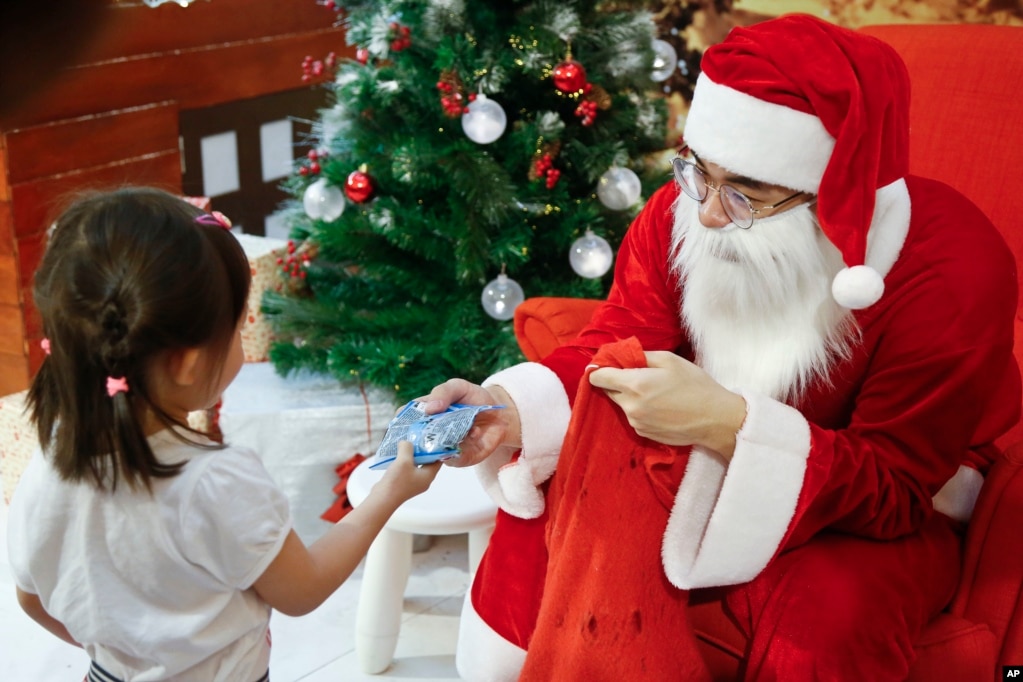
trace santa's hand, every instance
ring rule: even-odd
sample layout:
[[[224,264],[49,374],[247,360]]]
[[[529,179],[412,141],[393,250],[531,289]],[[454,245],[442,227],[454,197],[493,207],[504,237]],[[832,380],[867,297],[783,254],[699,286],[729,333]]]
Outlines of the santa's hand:
[[[485,388],[462,379],[451,379],[433,388],[429,395],[416,399],[423,403],[426,414],[434,414],[445,411],[450,405],[457,403],[468,405],[503,405],[504,409],[482,411],[475,417],[474,424],[459,446],[460,456],[445,460],[447,465],[459,467],[474,465],[485,459],[501,446],[514,446],[508,438],[518,439],[518,414],[506,393],[498,387]]]
[[[739,395],[727,390],[696,365],[670,352],[649,350],[646,354],[647,368],[598,368],[588,375],[592,386],[605,390],[608,396],[622,409],[630,424],[639,435],[667,445],[699,445],[715,451],[729,460],[735,446],[735,436],[744,421],[746,412],[745,400]]]

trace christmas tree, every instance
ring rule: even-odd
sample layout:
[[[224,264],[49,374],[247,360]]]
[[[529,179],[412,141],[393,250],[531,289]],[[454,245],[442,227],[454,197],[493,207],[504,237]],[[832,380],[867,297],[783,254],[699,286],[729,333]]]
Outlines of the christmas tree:
[[[284,286],[265,295],[263,307],[277,335],[270,357],[281,374],[304,368],[394,390],[398,402],[427,393],[433,386],[455,375],[475,381],[522,359],[512,330],[511,313],[523,296],[604,296],[609,285],[613,251],[648,194],[670,177],[668,165],[645,162],[667,146],[666,109],[659,84],[673,72],[677,56],[658,39],[654,15],[644,3],[576,1],[392,0],[373,2],[333,2],[357,58],[304,66],[309,70],[331,69],[331,104],[315,128],[314,149],[285,185],[293,198],[283,210],[294,238],[282,263]]]

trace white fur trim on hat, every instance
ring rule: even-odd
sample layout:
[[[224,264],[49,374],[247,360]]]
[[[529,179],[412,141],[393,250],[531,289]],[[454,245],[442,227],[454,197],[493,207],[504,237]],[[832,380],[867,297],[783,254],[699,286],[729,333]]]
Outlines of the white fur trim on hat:
[[[559,378],[552,370],[538,363],[527,362],[519,364],[496,373],[483,382],[483,386],[499,385],[507,392],[518,410],[522,441],[521,455],[516,461],[511,460],[512,453],[505,448],[493,454],[475,467],[479,478],[490,496],[504,511],[520,518],[535,518],[542,514],[545,507],[544,496],[537,487],[553,475],[571,416],[568,397]]]
[[[698,78],[683,134],[686,143],[701,158],[735,173],[763,182],[816,194],[835,145],[835,140],[816,116],[762,100],[711,80],[706,74],[701,73]]]
[[[460,678],[469,682],[513,682],[518,679],[526,657],[526,651],[506,640],[496,632],[481,618],[471,604],[471,588],[465,596],[460,619],[455,664]]]
[[[743,392],[748,408],[746,420],[737,435],[734,455],[726,469],[722,457],[697,447],[693,449],[670,515],[662,546],[662,561],[666,576],[674,586],[685,589],[735,584],[749,581],[764,568],[779,548],[794,514],[803,483],[810,446],[810,427],[804,416],[792,407],[758,394]]]

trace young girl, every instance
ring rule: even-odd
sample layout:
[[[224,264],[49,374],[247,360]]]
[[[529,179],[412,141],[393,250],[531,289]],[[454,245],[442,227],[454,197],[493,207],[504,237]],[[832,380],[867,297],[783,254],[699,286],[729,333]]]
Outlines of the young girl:
[[[428,489],[438,465],[415,467],[408,443],[366,500],[308,549],[293,531],[288,505],[253,451],[218,444],[186,426],[188,412],[213,406],[244,362],[239,333],[250,281],[250,268],[242,248],[222,221],[154,188],[133,188],[88,196],[74,203],[57,222],[35,280],[34,299],[42,319],[48,354],[31,386],[29,402],[44,454],[34,457],[21,478],[9,512],[9,555],[21,606],[33,618],[60,638],[83,647],[93,660],[88,681],[167,680],[252,682],[268,679],[270,609],[297,616],[316,608],[352,573],[391,514],[403,501]]]

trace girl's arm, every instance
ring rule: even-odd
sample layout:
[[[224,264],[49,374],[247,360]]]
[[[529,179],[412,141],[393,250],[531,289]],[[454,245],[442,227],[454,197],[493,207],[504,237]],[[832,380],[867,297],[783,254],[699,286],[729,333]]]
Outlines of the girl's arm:
[[[418,467],[413,463],[412,445],[402,442],[399,446],[398,456],[364,502],[350,512],[321,538],[307,548],[292,529],[278,555],[253,585],[257,593],[274,609],[291,616],[303,615],[315,609],[348,578],[368,551],[369,547],[396,509],[406,500],[426,490],[439,471],[440,463]]]
[[[81,647],[81,645],[73,639],[63,624],[51,616],[43,607],[40,599],[37,595],[25,592],[19,588],[16,588],[18,602],[22,609],[34,620],[57,637],[74,646]]]

